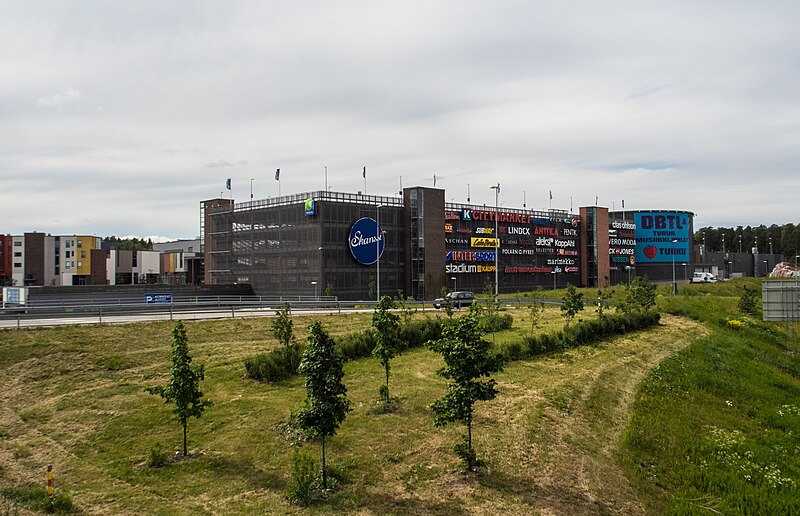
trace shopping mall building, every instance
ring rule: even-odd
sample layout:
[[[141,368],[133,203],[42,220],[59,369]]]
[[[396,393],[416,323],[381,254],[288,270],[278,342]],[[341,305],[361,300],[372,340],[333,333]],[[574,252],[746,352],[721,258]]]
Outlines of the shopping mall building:
[[[627,283],[632,276],[646,274],[654,281],[683,280],[692,273],[693,212],[666,210],[614,212],[599,206],[580,207],[578,214],[557,210],[544,211],[445,202],[445,190],[413,186],[392,197],[321,191],[239,203],[221,197],[201,202],[201,222],[204,248],[206,284],[250,284],[258,295],[308,296],[330,294],[346,300],[371,299],[378,293],[395,295],[399,292],[414,298],[428,300],[439,296],[442,288],[481,292],[497,283],[500,293],[525,292],[543,288]]]

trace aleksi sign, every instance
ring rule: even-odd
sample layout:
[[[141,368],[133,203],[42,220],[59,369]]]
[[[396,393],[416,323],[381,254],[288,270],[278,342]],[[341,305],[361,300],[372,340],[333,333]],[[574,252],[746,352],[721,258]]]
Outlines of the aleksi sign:
[[[368,217],[364,217],[356,221],[351,228],[348,241],[351,252],[354,258],[360,263],[364,265],[370,265],[375,263],[383,252],[385,244],[384,232],[379,230],[377,222],[373,219]]]

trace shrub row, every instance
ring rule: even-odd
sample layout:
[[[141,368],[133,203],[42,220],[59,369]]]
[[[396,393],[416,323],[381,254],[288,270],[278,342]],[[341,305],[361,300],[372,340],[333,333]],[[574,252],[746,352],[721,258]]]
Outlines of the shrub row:
[[[600,319],[582,321],[562,331],[523,338],[524,340],[505,344],[498,351],[505,361],[517,360],[597,342],[608,337],[653,326],[659,322],[661,316],[657,312],[647,311],[622,315],[607,315]],[[246,373],[249,378],[266,382],[280,381],[295,376],[305,347],[301,344],[294,344],[286,348],[279,348],[245,360]],[[404,350],[419,347],[429,340],[435,340],[441,337],[443,325],[447,324],[447,320],[427,318],[423,320],[401,324],[399,331],[400,350]],[[371,328],[364,331],[343,336],[336,340],[336,344],[345,361],[370,357],[376,343],[376,334]],[[510,329],[514,320],[510,314],[486,313],[481,316],[481,322],[487,332]]]
[[[600,341],[608,337],[642,329],[658,324],[660,320],[660,313],[652,311],[646,311],[622,315],[611,314],[598,319],[582,321],[562,331],[534,336],[526,337],[521,341],[504,344],[498,352],[506,361],[519,360],[539,355],[589,344]]]
[[[261,353],[250,359],[246,359],[244,363],[247,377],[258,380],[268,382],[280,381],[288,378],[296,374],[305,346],[298,344],[292,344],[287,347],[281,347],[266,353]]]
[[[286,348],[279,348],[245,360],[245,367],[247,376],[252,379],[268,382],[280,381],[296,374],[305,346],[300,344],[296,344]],[[400,349],[403,350],[422,346],[426,341],[437,339],[441,336],[443,321],[437,318],[411,322],[400,325],[399,332]],[[352,360],[369,357],[376,344],[376,334],[371,328],[360,332],[346,335],[336,339],[336,345],[345,360]]]

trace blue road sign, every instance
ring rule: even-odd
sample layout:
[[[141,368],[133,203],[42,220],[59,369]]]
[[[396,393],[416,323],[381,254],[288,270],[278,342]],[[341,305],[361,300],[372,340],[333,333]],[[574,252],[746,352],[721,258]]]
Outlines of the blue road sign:
[[[150,293],[144,295],[144,300],[145,304],[172,304],[172,293]]]

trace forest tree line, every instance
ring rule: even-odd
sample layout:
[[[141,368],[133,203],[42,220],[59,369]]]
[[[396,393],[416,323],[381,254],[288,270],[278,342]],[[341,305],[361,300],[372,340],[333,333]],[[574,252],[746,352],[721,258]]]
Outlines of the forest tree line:
[[[151,239],[140,239],[136,237],[128,238],[118,238],[113,235],[107,237],[103,237],[103,241],[113,243],[117,250],[144,251],[153,251],[153,243]]]
[[[768,227],[764,225],[753,227],[749,226],[732,228],[723,228],[705,227],[698,230],[694,233],[694,244],[704,244],[707,252],[740,252],[749,253],[755,246],[761,254],[783,254],[785,258],[793,263],[796,256],[800,254],[800,225],[788,223],[781,226],[774,224]]]

